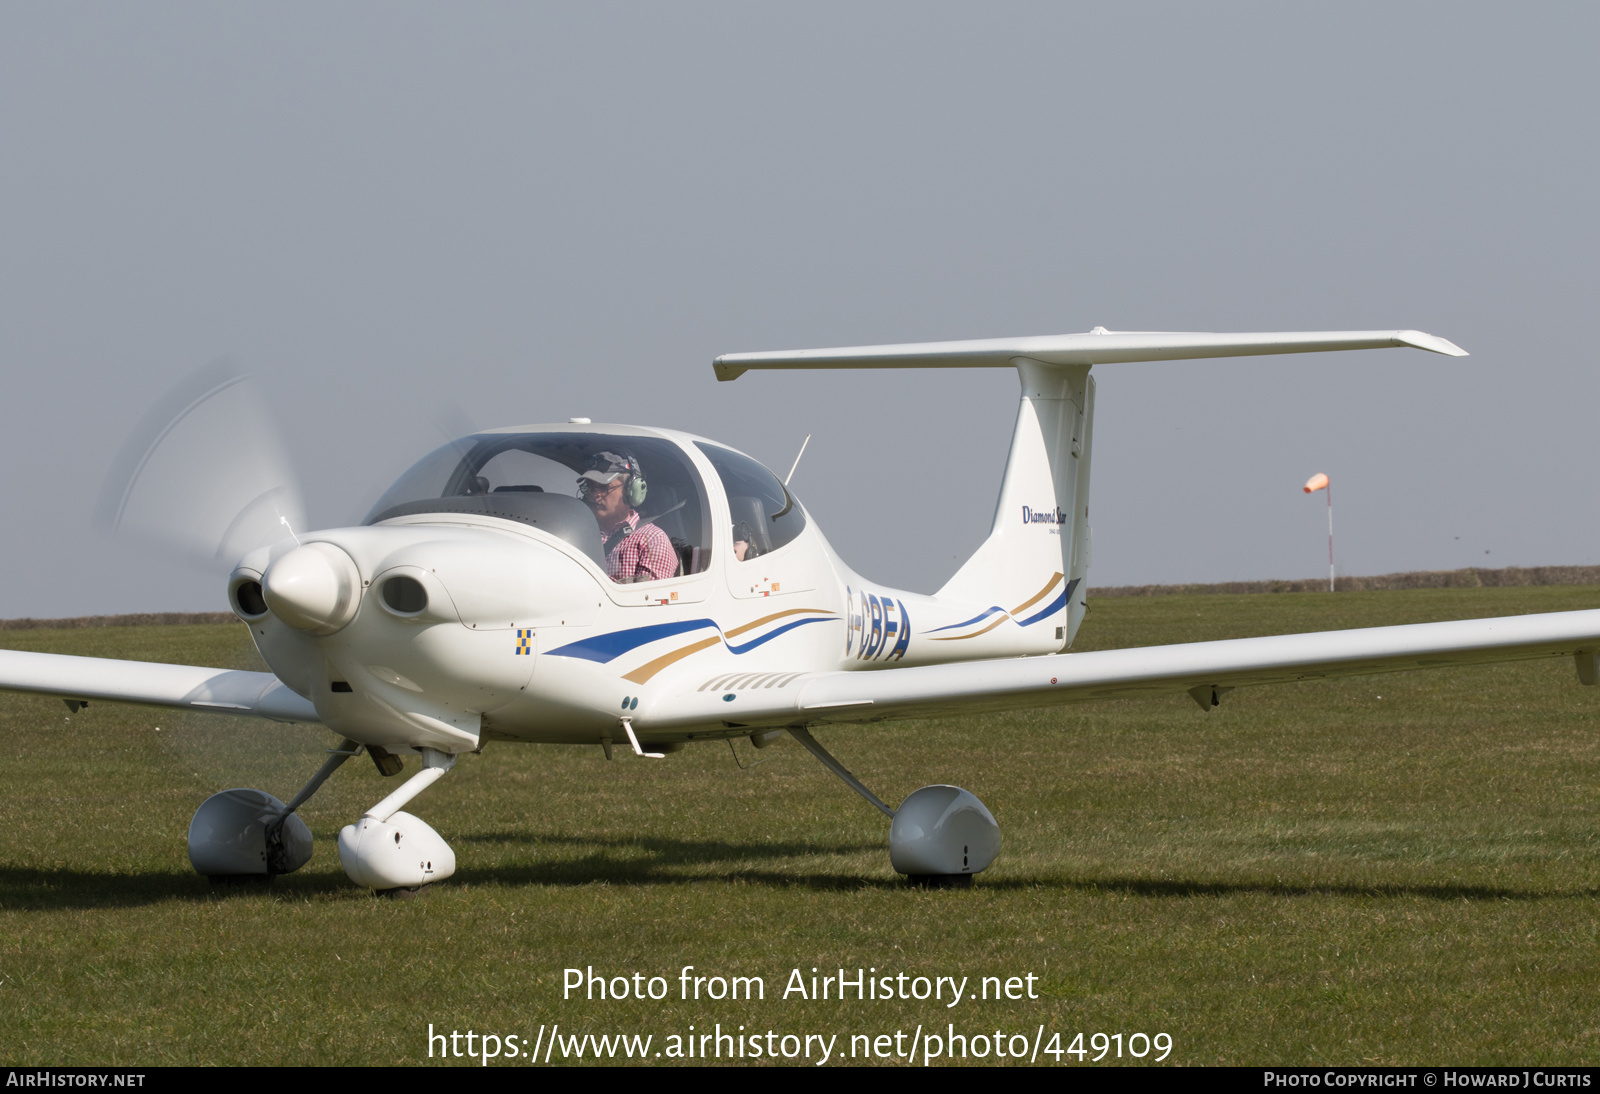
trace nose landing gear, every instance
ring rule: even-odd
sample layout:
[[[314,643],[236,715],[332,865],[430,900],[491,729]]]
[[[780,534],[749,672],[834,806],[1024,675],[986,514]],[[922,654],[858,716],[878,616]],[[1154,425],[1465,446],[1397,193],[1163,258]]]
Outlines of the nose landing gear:
[[[455,766],[456,756],[425,747],[422,751],[424,767],[354,823],[341,829],[338,839],[339,858],[348,876],[357,884],[380,891],[414,889],[452,876],[456,868],[455,853],[438,833],[422,820],[400,809]]]
[[[457,867],[454,852],[439,834],[427,824],[411,814],[397,811],[381,822],[369,814],[341,830],[338,840],[340,858],[347,874],[356,884],[382,892],[393,890],[412,890],[453,875]]]

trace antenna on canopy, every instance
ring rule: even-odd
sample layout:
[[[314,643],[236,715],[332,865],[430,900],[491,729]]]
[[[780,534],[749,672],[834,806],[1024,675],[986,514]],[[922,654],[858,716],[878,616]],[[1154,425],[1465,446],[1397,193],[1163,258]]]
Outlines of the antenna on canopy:
[[[463,458],[472,448],[465,439],[478,432],[477,426],[459,403],[447,402],[438,407],[433,418],[433,423],[446,440],[447,444],[456,450]]]
[[[789,483],[811,438],[809,433],[803,442],[789,473],[786,477],[783,484],[786,488]]]

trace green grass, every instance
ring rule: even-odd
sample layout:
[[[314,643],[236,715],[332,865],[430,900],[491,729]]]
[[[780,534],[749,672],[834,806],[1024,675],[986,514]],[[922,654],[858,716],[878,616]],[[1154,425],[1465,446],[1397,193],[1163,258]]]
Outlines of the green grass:
[[[715,1025],[843,1035],[936,1027],[1013,1032],[1169,1032],[1177,1063],[1576,1063],[1600,1060],[1596,895],[1600,882],[1600,689],[1581,688],[1564,660],[1240,690],[1207,715],[1186,696],[822,732],[821,739],[874,790],[894,801],[926,782],[958,782],[980,795],[1002,823],[1002,857],[971,891],[909,890],[888,870],[885,822],[792,742],[741,757],[771,761],[740,771],[724,744],[700,745],[662,761],[604,760],[598,748],[489,745],[414,804],[457,848],[459,875],[410,902],[375,898],[345,881],[333,843],[337,831],[392,787],[364,760],[346,765],[302,812],[319,842],[311,865],[265,889],[214,890],[187,866],[186,824],[203,797],[226,786],[257,786],[287,798],[320,762],[327,732],[99,703],[69,719],[60,701],[0,695],[0,727],[8,752],[0,798],[0,1057],[5,1064],[396,1063],[427,1061],[426,1026],[534,1036],[543,1022],[575,1032],[676,1034]],[[1600,606],[1600,588],[1549,588],[1100,599],[1079,639],[1083,649]],[[805,1002],[778,998],[791,968],[959,976],[1038,974],[1041,999],[997,1002]],[[199,664],[258,665],[242,627],[186,627],[0,632],[3,646]],[[563,968],[667,976],[674,992],[662,1003],[561,1000]],[[764,976],[766,1002],[679,1002],[676,971],[689,963],[705,974]]]

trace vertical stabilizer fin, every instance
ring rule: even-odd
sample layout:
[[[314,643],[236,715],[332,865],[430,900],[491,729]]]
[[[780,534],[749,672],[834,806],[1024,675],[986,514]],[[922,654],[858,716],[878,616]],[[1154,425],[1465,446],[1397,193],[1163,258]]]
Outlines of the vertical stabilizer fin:
[[[1067,647],[1083,615],[1082,588],[1089,564],[1087,497],[1094,382],[1088,365],[1056,366],[1025,358],[1014,360],[1023,389],[992,528],[987,539],[936,596],[997,605],[1039,635],[1052,650]]]

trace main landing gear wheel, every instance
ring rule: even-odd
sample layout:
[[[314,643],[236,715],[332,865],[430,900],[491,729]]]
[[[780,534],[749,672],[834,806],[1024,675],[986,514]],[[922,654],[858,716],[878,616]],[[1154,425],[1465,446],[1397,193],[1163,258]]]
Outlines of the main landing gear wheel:
[[[927,785],[910,794],[896,811],[871,792],[818,743],[806,729],[790,728],[789,732],[823,764],[858,794],[890,818],[890,862],[896,872],[907,875],[912,884],[927,888],[951,888],[971,886],[973,876],[990,866],[998,855],[1001,843],[1000,829],[992,814],[975,795],[955,785]]]
[[[261,790],[235,788],[215,794],[202,803],[192,819],[188,835],[188,849],[192,866],[215,884],[269,878],[295,871],[309,861],[313,853],[311,832],[295,812],[344,761],[362,750],[356,742],[348,740],[332,751],[320,769],[288,804]]]
[[[892,867],[915,883],[927,887],[949,887],[970,885],[972,876],[988,867],[998,855],[1001,841],[998,824],[983,803],[967,790],[951,785],[933,785],[920,788],[907,797],[896,812],[890,828],[890,854]]]
[[[299,869],[312,857],[312,836],[307,826],[279,799],[261,790],[234,788],[210,796],[199,808],[192,819],[188,834],[189,857],[195,870],[217,883],[265,879]]]

